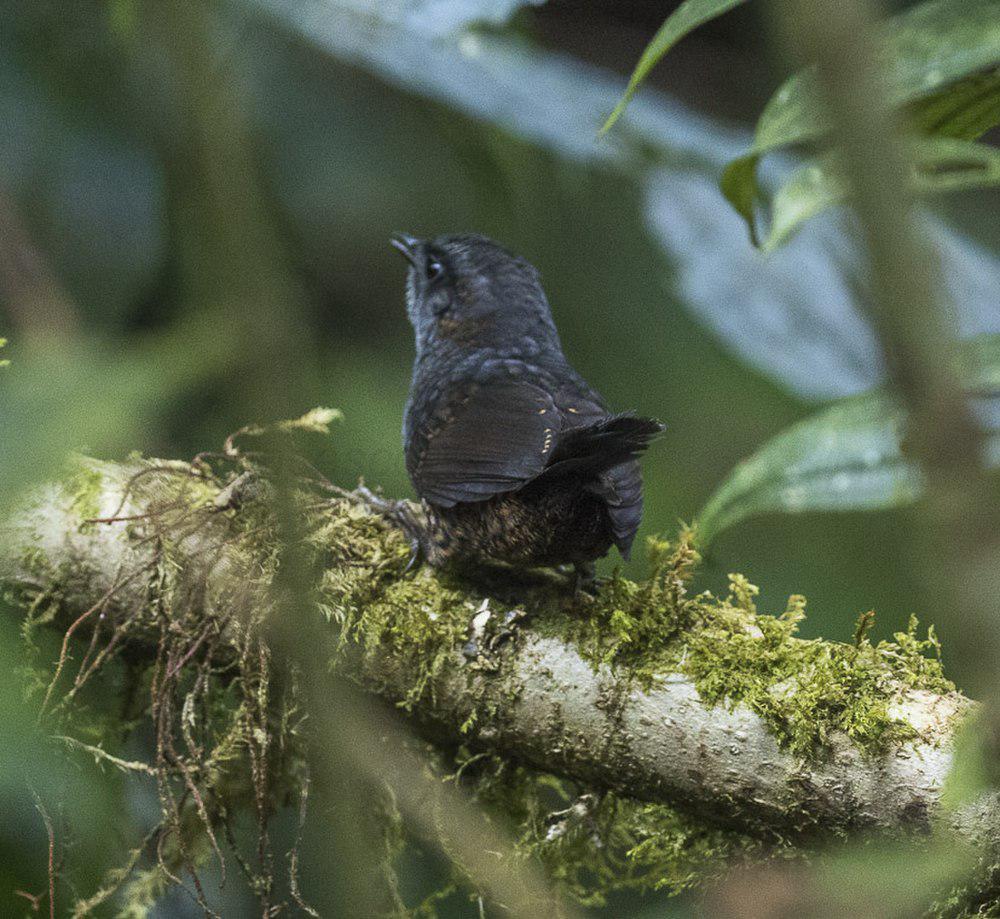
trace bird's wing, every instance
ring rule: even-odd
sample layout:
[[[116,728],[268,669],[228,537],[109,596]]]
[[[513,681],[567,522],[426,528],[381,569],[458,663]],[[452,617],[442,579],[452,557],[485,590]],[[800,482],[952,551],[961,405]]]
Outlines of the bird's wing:
[[[609,413],[600,394],[586,383],[572,368],[566,367],[557,378],[560,382],[554,393],[555,401],[562,416],[565,430],[586,426],[607,417]]]
[[[508,378],[469,381],[457,390],[451,390],[441,407],[413,437],[407,452],[407,466],[418,495],[434,504],[449,507],[457,503],[482,501],[496,494],[515,490],[539,475],[546,466],[561,429],[561,419],[552,399],[545,390],[529,382]]]

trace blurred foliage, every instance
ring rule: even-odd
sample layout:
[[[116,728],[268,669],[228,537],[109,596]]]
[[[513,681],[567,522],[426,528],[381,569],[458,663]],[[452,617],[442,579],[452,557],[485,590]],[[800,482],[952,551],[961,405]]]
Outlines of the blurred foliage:
[[[973,141],[1000,122],[1000,16],[996,0],[926,0],[886,21],[882,37],[884,59],[888,62],[892,100],[919,135],[913,150],[913,183],[919,192],[937,192],[1000,185],[1000,157],[993,148]],[[779,88],[759,118],[751,150],[728,164],[719,183],[729,202],[746,221],[755,244],[759,237],[756,212],[764,196],[756,175],[760,158],[789,145],[813,144],[829,138],[829,122],[815,88],[815,74],[809,71],[792,76]],[[831,154],[793,173],[774,195],[763,248],[768,251],[782,244],[803,222],[824,209],[844,200],[849,192]],[[605,132],[613,125],[650,71],[676,41],[699,25],[732,9],[746,0],[687,0],[670,16],[647,47],[621,100],[603,128]]]
[[[880,390],[834,403],[779,434],[738,466],[723,481],[698,517],[698,538],[705,546],[721,531],[755,514],[774,512],[797,513],[820,510],[831,511],[887,508],[911,503],[923,496],[923,477],[918,465],[908,456],[904,444],[908,428],[907,413],[893,394]],[[963,381],[970,395],[987,394],[986,404],[995,405],[1000,395],[1000,336],[985,336],[965,343]],[[984,458],[993,465],[1000,463],[1000,431],[995,426],[995,419],[986,414],[984,421],[991,431]]]
[[[741,220],[720,201],[718,171],[756,144],[746,130],[726,127],[657,93],[641,93],[614,131],[595,144],[595,131],[621,94],[620,80],[537,39],[530,3],[465,0],[233,0],[204,6],[208,21],[190,29],[168,15],[185,5],[132,0],[14,0],[0,8],[0,211],[11,220],[0,225],[0,328],[13,361],[0,387],[0,508],[60,468],[72,450],[116,459],[130,451],[189,458],[244,425],[297,415],[309,405],[332,402],[345,410],[337,439],[313,450],[312,458],[333,480],[349,484],[360,475],[396,494],[408,493],[398,437],[413,348],[402,308],[402,268],[385,243],[389,233],[479,230],[497,237],[541,266],[568,354],[615,406],[663,417],[670,430],[646,460],[647,532],[674,531],[676,518],[692,519],[739,460],[762,449],[769,481],[795,470],[795,452],[766,446],[792,423],[823,424],[813,402],[870,391],[884,377],[877,344],[862,307],[871,292],[848,224],[829,212],[812,220],[765,260],[747,244]],[[793,527],[775,514],[788,504],[748,487],[730,507],[772,513],[723,533],[734,517],[701,520],[714,541],[698,577],[707,586],[724,585],[727,571],[746,570],[765,588],[759,603],[778,609],[790,593],[809,592],[816,612],[801,625],[805,634],[847,638],[859,609],[879,608],[878,630],[904,631],[911,611],[928,605],[899,536],[912,520],[905,511],[801,515]],[[98,889],[104,869],[156,820],[160,804],[144,779],[95,772],[37,733],[11,668],[5,665],[3,801],[13,817],[3,838],[5,897],[17,887],[35,894],[46,888],[45,825],[21,776],[28,772],[84,889]],[[977,243],[930,217],[926,223],[964,336],[1000,333],[995,198],[965,198],[956,212]],[[948,58],[941,76],[898,100],[923,135],[968,141],[995,119],[996,72],[984,68],[996,30],[980,29],[967,47],[980,57]],[[860,397],[889,470],[868,494],[883,507],[910,473],[899,460],[893,407],[874,394]],[[787,84],[801,122],[775,101],[776,144],[821,137],[806,76]],[[302,849],[308,871],[328,874],[326,857],[350,865],[355,841],[338,833],[331,825],[308,827]],[[434,855],[409,848],[398,866],[402,887],[425,891],[449,872]],[[795,188],[798,164],[778,154],[744,176],[770,189]],[[839,448],[820,457],[815,495],[828,494],[850,452]],[[668,44],[722,5],[688,2],[686,27],[659,36]],[[273,846],[286,852],[297,836],[294,813],[277,818]],[[183,894],[167,894],[154,916],[198,912]],[[92,703],[114,719],[118,674]],[[231,885],[221,894],[231,914],[242,915],[250,901]],[[7,636],[0,659],[11,666],[24,658],[17,636]],[[865,492],[851,489],[836,507],[858,507]],[[60,651],[39,639],[41,660],[51,666]],[[638,909],[634,900],[612,900],[609,915]],[[460,897],[441,907],[463,917],[471,906]],[[933,62],[914,56],[912,74],[928,76]],[[584,10],[557,13],[569,33]],[[59,800],[77,815],[73,826],[60,824]],[[700,66],[722,66],[709,45]],[[962,660],[950,660],[948,672],[962,680]],[[209,870],[204,879],[214,896],[220,879]],[[25,908],[12,894],[3,911]],[[92,830],[128,824],[119,835]]]
[[[994,147],[950,137],[925,137],[914,140],[911,152],[914,188],[920,193],[947,192],[1000,184],[1000,152]],[[839,172],[835,156],[827,154],[796,170],[776,192],[772,200],[771,227],[761,247],[767,252],[783,244],[803,222],[827,208],[848,200],[850,192],[848,186]]]

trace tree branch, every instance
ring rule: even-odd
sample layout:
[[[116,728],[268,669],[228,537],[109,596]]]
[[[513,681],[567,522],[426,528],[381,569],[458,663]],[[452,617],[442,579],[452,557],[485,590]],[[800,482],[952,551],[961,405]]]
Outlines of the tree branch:
[[[813,840],[854,830],[925,831],[942,812],[941,791],[952,761],[952,734],[973,703],[944,686],[934,662],[920,655],[915,635],[901,636],[902,644],[850,646],[792,638],[799,601],[779,620],[755,612],[752,587],[734,576],[730,597],[688,596],[686,583],[693,553],[682,545],[647,586],[615,580],[590,607],[568,609],[562,591],[542,582],[530,587],[504,585],[486,595],[427,571],[403,575],[406,546],[400,535],[349,500],[319,496],[315,490],[296,495],[309,522],[305,543],[322,563],[314,598],[330,619],[331,651],[343,673],[398,706],[438,740],[487,750],[631,799],[666,803],[709,823],[767,839]],[[150,604],[183,599],[202,626],[191,634],[227,634],[243,609],[265,610],[274,605],[274,576],[266,561],[276,550],[265,507],[267,488],[251,488],[235,498],[229,486],[182,463],[105,464],[87,460],[66,481],[43,490],[0,534],[0,580],[32,597],[40,592],[60,598],[62,628],[96,605],[111,631],[128,626],[127,643],[151,656],[156,646]],[[980,801],[953,820],[960,833],[981,846],[992,840],[993,801]],[[647,606],[652,629],[643,634],[639,606]],[[195,647],[172,666],[185,667]],[[823,691],[819,704],[802,698]]]

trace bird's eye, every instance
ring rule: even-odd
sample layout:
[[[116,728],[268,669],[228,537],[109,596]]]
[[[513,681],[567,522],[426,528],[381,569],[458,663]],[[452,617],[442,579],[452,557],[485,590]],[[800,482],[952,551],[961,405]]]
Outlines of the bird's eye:
[[[429,281],[434,281],[441,277],[445,271],[443,265],[438,259],[431,259],[427,262],[426,271],[426,276]]]

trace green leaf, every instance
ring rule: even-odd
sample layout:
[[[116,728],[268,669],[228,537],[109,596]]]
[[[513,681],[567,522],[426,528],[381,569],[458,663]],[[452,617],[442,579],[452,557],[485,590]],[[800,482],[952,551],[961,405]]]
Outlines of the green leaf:
[[[953,84],[938,92],[922,98],[908,107],[907,116],[918,134],[973,140],[1000,123],[1000,67],[985,72],[974,74]]]
[[[884,59],[888,62],[890,99],[899,107],[908,106],[915,126],[929,133],[971,140],[1000,120],[1000,79],[995,71],[1000,62],[1000,4],[995,0],[929,0],[894,17],[885,24],[882,43]],[[814,71],[808,69],[792,76],[778,89],[761,114],[750,151],[728,164],[719,183],[724,195],[746,221],[754,238],[754,206],[763,196],[755,173],[760,157],[781,147],[814,141],[828,134],[829,124],[815,88]]]
[[[937,192],[988,187],[1000,184],[1000,149],[972,141],[943,137],[921,139],[916,143],[913,167],[913,179],[918,191],[927,192]]]
[[[914,501],[921,489],[919,474],[901,459],[899,447],[905,415],[899,404],[883,392],[845,399],[779,434],[754,455],[737,466],[706,505],[696,524],[700,544],[707,545],[718,533],[751,516],[773,512],[791,513],[820,510],[877,509]]]
[[[891,394],[879,390],[838,402],[783,431],[735,468],[710,499],[697,520],[698,541],[705,546],[722,531],[757,514],[880,509],[913,503],[923,492],[922,472],[904,457],[901,445],[906,423],[905,410]],[[962,366],[966,383],[972,391],[995,390],[1000,383],[1000,336],[985,336],[963,344]],[[1000,440],[1000,435],[992,431],[990,441]]]
[[[832,156],[828,155],[818,162],[805,165],[794,171],[775,193],[771,205],[771,221],[768,233],[762,245],[763,251],[772,251],[787,240],[802,223],[826,208],[842,202],[847,196],[847,190],[842,180],[835,170],[835,163]]]
[[[720,190],[737,213],[746,221],[753,245],[758,247],[759,243],[755,215],[755,207],[760,195],[756,174],[759,157],[753,154],[732,160],[724,168],[719,181]]]
[[[10,361],[5,359],[0,361],[0,367],[4,367],[9,365]],[[0,348],[2,348],[7,344],[7,340],[4,338],[0,338]]]
[[[746,2],[746,0],[685,0],[667,19],[644,50],[630,78],[627,88],[598,133],[603,136],[617,121],[648,74],[664,55],[682,38],[699,26]]]
[[[918,192],[929,194],[1000,185],[1000,149],[971,141],[945,137],[925,137],[914,141],[912,160],[912,182]],[[771,226],[762,247],[765,251],[772,251],[787,240],[806,220],[828,207],[844,202],[849,196],[849,188],[837,172],[835,156],[827,154],[814,163],[803,166],[791,174],[774,195],[771,205]]]

